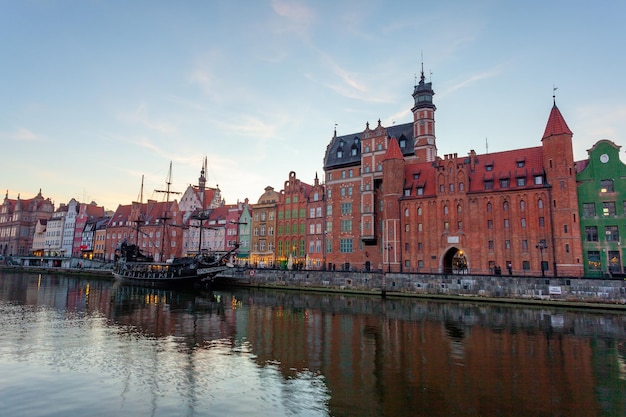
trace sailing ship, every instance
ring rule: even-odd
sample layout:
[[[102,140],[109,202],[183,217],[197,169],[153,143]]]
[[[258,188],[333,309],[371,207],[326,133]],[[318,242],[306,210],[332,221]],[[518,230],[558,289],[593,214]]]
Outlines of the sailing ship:
[[[142,253],[137,244],[131,244],[124,240],[117,249],[113,271],[114,277],[121,281],[155,285],[172,284],[208,284],[221,272],[234,266],[230,260],[239,247],[238,243],[229,251],[220,255],[207,253],[200,250],[192,256],[170,258],[164,261],[155,261],[153,257]],[[167,204],[169,204],[169,194],[181,194],[170,190],[171,180],[171,163],[166,183],[167,190],[154,190],[167,195]],[[168,216],[165,212],[159,220],[163,228],[161,235],[165,239]],[[200,220],[201,229],[204,218],[204,198],[202,198],[203,211],[195,218]],[[142,220],[140,215],[136,220],[137,226],[137,243],[139,240],[139,226]],[[164,239],[159,247],[164,248],[165,244]],[[205,167],[203,167],[201,180],[203,179]],[[142,195],[143,193],[143,178],[142,180]],[[162,252],[159,259],[163,259]]]
[[[113,272],[114,278],[124,281],[145,284],[204,284],[209,283],[221,272],[233,266],[229,261],[231,255],[237,250],[238,246],[223,255],[203,254],[193,256],[168,259],[164,262],[155,262],[153,258],[142,254],[136,245],[124,242],[120,245],[119,254],[114,266]]]

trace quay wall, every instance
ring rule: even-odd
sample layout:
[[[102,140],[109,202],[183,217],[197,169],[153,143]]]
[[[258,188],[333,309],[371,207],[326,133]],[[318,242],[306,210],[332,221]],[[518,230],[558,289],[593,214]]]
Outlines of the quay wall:
[[[405,273],[357,272],[260,269],[235,269],[227,271],[218,277],[218,281],[236,285],[308,290],[365,293],[374,295],[431,297],[446,298],[472,297],[493,300],[525,302],[544,301],[579,303],[597,303],[620,306],[626,310],[626,279],[594,279],[559,277],[522,277],[503,275],[409,274]]]

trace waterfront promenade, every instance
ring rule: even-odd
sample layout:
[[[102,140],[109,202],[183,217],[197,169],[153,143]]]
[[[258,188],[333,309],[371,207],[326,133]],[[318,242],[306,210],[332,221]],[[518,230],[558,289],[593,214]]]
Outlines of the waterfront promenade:
[[[289,270],[265,268],[240,268],[236,267],[226,271],[217,277],[214,283],[248,287],[292,289],[290,290],[363,294],[372,296],[459,299],[491,302],[525,304],[553,304],[567,306],[594,308],[604,308],[626,311],[626,282],[623,278],[607,279],[564,277],[538,277],[499,275],[467,275],[445,274],[391,273],[381,271],[365,272],[303,270]],[[66,274],[81,274],[113,279],[109,265],[93,262],[80,263],[67,260],[56,267],[50,267],[46,264],[36,265],[24,265],[18,262],[11,266],[2,266],[3,270]]]

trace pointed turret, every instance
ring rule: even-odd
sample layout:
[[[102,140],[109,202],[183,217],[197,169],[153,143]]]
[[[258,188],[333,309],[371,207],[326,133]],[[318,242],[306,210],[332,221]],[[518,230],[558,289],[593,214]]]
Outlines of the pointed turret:
[[[561,113],[555,103],[554,104],[550,114],[542,140],[552,136],[560,135],[564,134],[569,135],[573,135],[572,131],[570,130]]]
[[[433,99],[434,93],[431,82],[426,83],[422,63],[422,67],[420,81],[414,88],[413,96],[415,104],[412,110],[414,117],[414,136],[415,140],[414,149],[416,159],[420,162],[424,162],[435,161],[437,154],[437,149],[435,139],[435,125],[434,114],[437,108],[433,103]]]

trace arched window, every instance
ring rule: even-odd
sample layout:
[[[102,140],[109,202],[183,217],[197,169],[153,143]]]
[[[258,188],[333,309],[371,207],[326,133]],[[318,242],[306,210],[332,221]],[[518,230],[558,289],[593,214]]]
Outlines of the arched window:
[[[520,203],[520,210],[523,211],[525,210],[525,204],[524,200],[521,200]]]
[[[461,213],[462,211],[462,207],[459,203],[457,206],[457,213]]]
[[[405,212],[405,217],[408,217],[409,215],[409,210],[410,209],[406,208],[404,214]]]
[[[446,205],[444,205],[443,210],[444,215],[447,215],[448,213],[448,206]]]
[[[418,216],[421,216],[422,214],[422,207],[420,207],[422,206],[418,207],[417,212]]]
[[[503,209],[504,211],[508,211],[509,207],[509,205],[508,201],[504,201],[503,204]]]
[[[543,206],[543,201],[542,199],[538,199],[537,205],[539,209],[543,209],[544,205]]]
[[[487,204],[487,212],[490,212],[488,213],[492,212],[492,205],[489,201]]]

